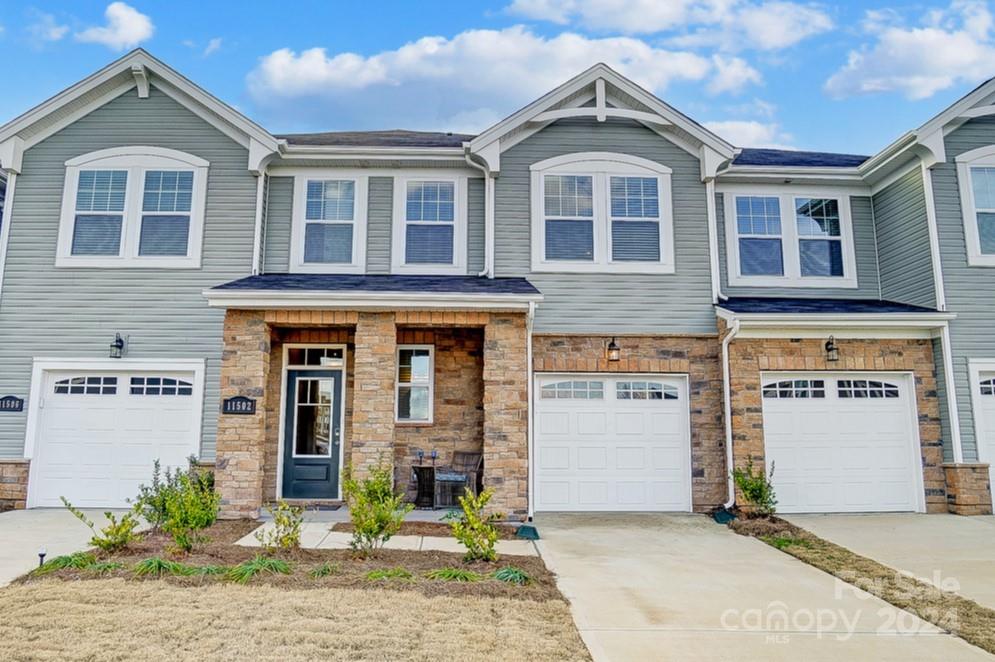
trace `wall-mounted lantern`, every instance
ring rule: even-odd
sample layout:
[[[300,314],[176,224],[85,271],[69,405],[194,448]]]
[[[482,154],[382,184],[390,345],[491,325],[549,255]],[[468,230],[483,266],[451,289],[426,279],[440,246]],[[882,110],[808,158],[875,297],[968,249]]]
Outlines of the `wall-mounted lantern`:
[[[609,362],[616,362],[620,361],[620,348],[616,341],[616,338],[613,337],[606,347],[606,356]]]
[[[115,338],[110,345],[109,357],[113,359],[120,359],[123,355],[125,347],[125,342],[119,333],[115,333]]]
[[[825,343],[826,360],[830,362],[835,362],[839,360],[839,350],[832,335]]]

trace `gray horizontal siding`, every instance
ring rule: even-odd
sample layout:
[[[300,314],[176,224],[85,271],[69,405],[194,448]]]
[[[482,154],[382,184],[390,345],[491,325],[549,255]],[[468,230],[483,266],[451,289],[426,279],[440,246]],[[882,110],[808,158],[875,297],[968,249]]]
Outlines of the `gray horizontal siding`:
[[[718,230],[720,280],[722,284],[723,293],[728,296],[764,296],[775,297],[779,296],[809,298],[833,297],[840,298],[870,298],[877,299],[879,295],[879,286],[874,224],[870,198],[851,196],[850,200],[854,239],[858,288],[822,288],[800,287],[790,288],[729,286],[726,240],[724,194],[716,193],[716,210]]]
[[[534,329],[541,333],[654,333],[715,333],[716,325],[711,299],[705,190],[701,182],[698,159],[643,126],[631,121],[611,120],[602,124],[591,120],[564,120],[553,124],[501,154],[501,173],[496,182],[495,262],[496,276],[526,276],[545,294],[545,300],[539,305]],[[676,274],[531,274],[530,165],[554,156],[585,151],[619,152],[646,158],[672,168]]]
[[[165,358],[204,358],[207,362],[202,451],[204,457],[213,457],[217,417],[224,311],[208,308],[201,290],[248,274],[251,270],[256,182],[246,169],[247,151],[154,87],[148,99],[139,99],[132,90],[26,151],[13,203],[5,277],[0,310],[0,393],[28,396],[32,357],[60,357],[107,358],[108,346],[116,332],[129,337],[127,357],[138,359]],[[58,269],[54,267],[66,159],[96,150],[125,145],[154,145],[188,152],[210,161],[203,247],[203,267],[195,270],[119,269]],[[0,417],[0,457],[22,456],[26,414],[5,414]]]
[[[390,274],[391,266],[394,178],[378,170],[370,170],[367,219],[367,274]],[[293,177],[271,177],[267,221],[264,271],[271,273],[285,272],[289,270],[292,226]],[[475,274],[483,269],[484,257],[484,183],[482,178],[469,178],[468,183],[468,273]]]
[[[930,307],[935,306],[935,297],[928,225],[921,171],[918,166],[873,196],[874,221],[876,225],[882,299]]]
[[[995,273],[995,268],[968,266],[963,221],[955,159],[960,154],[976,148],[995,144],[995,118],[979,118],[967,122],[945,137],[947,162],[934,167],[932,176],[944,285],[948,310],[958,315],[950,324],[954,380],[961,427],[961,436],[965,460],[977,460],[977,447],[971,397],[972,390],[968,370],[968,359],[995,359],[995,344],[992,340],[992,328],[995,321]],[[949,443],[944,444],[949,459]]]

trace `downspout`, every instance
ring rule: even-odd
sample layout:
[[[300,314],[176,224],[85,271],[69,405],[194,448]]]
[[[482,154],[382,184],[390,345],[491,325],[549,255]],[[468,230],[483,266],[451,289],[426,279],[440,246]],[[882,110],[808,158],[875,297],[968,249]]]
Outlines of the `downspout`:
[[[263,235],[263,207],[265,187],[266,174],[264,169],[257,177],[256,207],[255,214],[255,221],[253,242],[252,275],[258,275],[261,270],[261,259]]]
[[[723,509],[730,510],[735,504],[736,498],[734,481],[732,476],[733,466],[733,436],[731,414],[731,389],[729,345],[739,332],[740,328],[740,320],[733,320],[730,328],[722,342],[722,359],[723,381],[724,409],[725,435],[727,478],[727,489],[728,499],[723,505]]]
[[[527,517],[530,522],[534,517],[534,498],[535,492],[533,483],[534,479],[534,414],[533,392],[534,387],[533,352],[533,329],[536,306],[536,302],[530,302],[526,320],[527,330],[527,401],[528,407],[527,414],[527,447],[528,465],[527,478],[528,502]]]
[[[713,304],[728,299],[721,291],[718,239],[717,217],[715,201],[715,184],[714,179],[708,179],[705,183],[707,223],[709,239],[710,272],[712,284],[712,294]]]
[[[8,171],[7,176],[7,184],[2,219],[0,219],[0,297],[2,297],[2,291],[7,253],[9,240],[10,228],[17,173]]]
[[[485,236],[484,259],[484,269],[476,276],[494,278],[493,262],[494,248],[493,244],[494,238],[494,179],[486,165],[479,164],[472,159],[468,151],[464,154],[466,162],[469,166],[481,171],[484,175],[485,191]]]

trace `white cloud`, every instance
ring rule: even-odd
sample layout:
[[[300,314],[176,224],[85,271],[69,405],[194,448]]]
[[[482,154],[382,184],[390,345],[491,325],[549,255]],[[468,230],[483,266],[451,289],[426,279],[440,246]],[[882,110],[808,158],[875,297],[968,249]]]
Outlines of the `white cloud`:
[[[744,60],[737,57],[725,57],[721,55],[714,55],[712,59],[716,72],[707,86],[708,91],[713,94],[730,93],[740,93],[747,85],[763,83],[761,74]]]
[[[848,53],[847,62],[824,83],[826,92],[836,98],[883,92],[898,92],[910,99],[923,99],[961,82],[975,83],[993,74],[995,58],[995,44],[992,39],[993,16],[985,3],[974,0],[955,0],[948,8],[927,13],[917,25],[908,26],[895,13],[869,13],[863,24],[864,30],[874,38],[874,43]]]
[[[203,56],[207,57],[221,49],[223,39],[219,37],[211,38],[203,51]]]
[[[778,124],[747,120],[728,120],[726,121],[715,121],[703,123],[707,128],[737,147],[763,147],[779,149],[792,149],[793,137],[789,134],[782,132]]]
[[[66,25],[58,24],[53,15],[40,12],[32,12],[35,16],[36,20],[27,27],[27,30],[32,39],[37,42],[51,42],[58,41],[65,37],[70,28]]]
[[[755,49],[769,51],[789,47],[813,35],[830,30],[834,26],[831,17],[817,6],[784,0],[757,1],[749,0],[515,0],[506,8],[510,13],[563,25],[575,24],[592,31],[616,31],[628,34],[653,34],[667,32],[682,32],[671,37],[678,47],[716,47],[725,50]]]
[[[105,26],[89,28],[75,34],[77,41],[102,44],[114,50],[125,50],[136,46],[153,35],[155,28],[150,18],[123,2],[113,2],[106,7],[105,15],[107,22]]]
[[[330,54],[320,47],[298,52],[285,48],[263,57],[248,79],[250,93],[260,106],[274,111],[277,121],[312,120],[315,125],[327,125],[329,115],[339,118],[345,126],[386,126],[397,123],[399,116],[408,127],[476,131],[545,93],[601,60],[655,93],[661,93],[674,81],[705,81],[718,67],[709,59],[693,53],[663,49],[630,37],[592,38],[568,32],[552,37],[537,35],[522,25],[499,30],[470,30],[450,38],[425,37],[398,48],[369,56],[347,53]],[[736,76],[747,78],[740,87],[756,77],[741,67],[723,60],[717,90],[733,89]],[[299,103],[304,98],[314,103]]]

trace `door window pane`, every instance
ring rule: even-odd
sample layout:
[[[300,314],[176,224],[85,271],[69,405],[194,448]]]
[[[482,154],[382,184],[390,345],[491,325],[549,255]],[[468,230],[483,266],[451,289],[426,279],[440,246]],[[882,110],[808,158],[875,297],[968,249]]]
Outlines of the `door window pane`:
[[[304,455],[331,456],[331,419],[333,408],[334,380],[326,378],[309,378],[297,380],[297,403],[295,415],[295,426],[294,453],[298,456]]]

